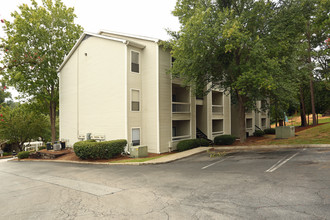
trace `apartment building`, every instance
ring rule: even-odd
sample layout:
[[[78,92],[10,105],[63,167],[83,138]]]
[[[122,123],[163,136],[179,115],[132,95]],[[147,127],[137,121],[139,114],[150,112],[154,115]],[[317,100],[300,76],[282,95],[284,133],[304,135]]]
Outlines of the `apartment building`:
[[[255,109],[246,111],[245,116],[245,122],[246,132],[247,136],[252,136],[256,129],[257,130],[263,130],[267,128],[270,128],[270,123],[269,110],[266,110],[266,101],[258,101],[257,100]],[[231,129],[231,134],[236,136],[239,137],[239,128],[240,124],[239,121],[239,117],[238,106],[236,105],[232,105],[231,110],[232,114],[231,115],[231,124],[232,122]]]
[[[133,145],[143,145],[148,146],[148,151],[154,153],[161,153],[176,149],[176,144],[181,140],[193,138],[204,133],[210,140],[219,134],[231,134],[231,107],[230,95],[219,89],[215,89],[202,98],[197,98],[189,87],[182,87],[182,82],[178,79],[173,79],[168,72],[172,63],[172,58],[169,52],[163,49],[159,44],[160,40],[152,38],[112,32],[108,31],[101,31],[97,34],[84,33],[64,60],[58,71],[60,88],[60,139],[67,142],[67,146],[72,146],[75,142],[89,138],[100,140],[126,139]]]

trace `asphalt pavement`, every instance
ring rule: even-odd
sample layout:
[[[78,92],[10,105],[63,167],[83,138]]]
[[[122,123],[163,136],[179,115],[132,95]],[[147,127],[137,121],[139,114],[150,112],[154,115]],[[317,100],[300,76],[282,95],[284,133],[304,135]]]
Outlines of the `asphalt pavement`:
[[[296,149],[260,149],[252,151],[242,151],[229,154],[224,157],[216,157],[210,158],[206,152],[170,163],[153,165],[135,166],[119,165],[115,166],[101,165],[42,162],[24,162],[0,160],[0,219],[181,219],[330,219],[330,148],[300,148]]]

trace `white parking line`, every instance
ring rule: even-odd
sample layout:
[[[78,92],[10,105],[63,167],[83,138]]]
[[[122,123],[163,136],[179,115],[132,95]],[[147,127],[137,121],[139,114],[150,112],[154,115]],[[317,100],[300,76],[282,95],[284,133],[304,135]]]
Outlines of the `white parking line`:
[[[296,153],[290,157],[288,159],[288,155],[283,158],[280,160],[267,170],[264,172],[273,172],[283,165],[291,159],[300,153],[301,152],[298,152]],[[305,150],[304,148],[303,151]]]
[[[216,164],[224,161],[229,158],[233,157],[234,156],[231,156],[227,157],[221,160],[208,165],[201,168],[201,169],[205,169]]]

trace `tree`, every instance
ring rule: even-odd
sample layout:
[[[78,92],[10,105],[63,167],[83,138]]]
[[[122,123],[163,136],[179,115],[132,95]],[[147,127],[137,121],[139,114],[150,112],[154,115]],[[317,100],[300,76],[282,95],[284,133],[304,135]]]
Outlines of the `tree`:
[[[288,59],[282,59],[281,54],[274,44],[275,32],[271,29],[276,5],[269,1],[263,1],[243,0],[239,1],[233,0],[226,1],[220,0],[216,1],[206,0],[202,1],[198,0],[179,0],[173,14],[178,17],[181,24],[181,30],[177,33],[172,33],[173,39],[169,42],[172,49],[172,54],[175,59],[171,73],[175,76],[179,76],[188,84],[196,88],[197,91],[202,91],[206,86],[211,84],[211,88],[219,85],[223,88],[230,91],[238,103],[239,109],[240,131],[240,139],[242,143],[246,140],[245,130],[245,114],[246,110],[253,108],[256,101],[266,99],[276,87],[282,76],[286,73],[283,69],[288,63]]]
[[[24,94],[26,98],[33,99],[43,104],[44,108],[48,108],[51,125],[52,142],[56,140],[56,114],[58,106],[59,92],[59,81],[57,75],[57,69],[62,62],[64,57],[71,49],[82,32],[82,27],[73,23],[76,16],[73,8],[68,8],[59,0],[42,0],[42,6],[39,6],[35,0],[31,0],[32,6],[24,4],[18,7],[20,11],[14,11],[11,15],[14,19],[13,23],[7,20],[0,20],[5,24],[4,29],[6,34],[6,38],[2,38],[2,47],[5,53],[2,63],[5,66],[1,72],[5,81],[16,88],[20,92]]]
[[[8,140],[10,143],[14,143],[18,145],[20,151],[24,150],[24,143],[25,143],[33,139],[37,139],[44,136],[47,129],[48,123],[46,116],[36,112],[30,110],[30,108],[26,105],[19,105],[13,108],[8,107],[4,107],[1,109],[0,120],[0,139],[4,140]]]

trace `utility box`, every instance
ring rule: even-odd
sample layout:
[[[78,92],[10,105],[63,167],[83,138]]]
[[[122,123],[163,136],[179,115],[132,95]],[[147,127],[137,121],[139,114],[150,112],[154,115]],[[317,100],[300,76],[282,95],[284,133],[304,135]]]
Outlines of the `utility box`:
[[[134,158],[147,157],[148,155],[148,150],[147,146],[132,146],[130,152],[130,156]]]
[[[294,137],[295,135],[295,127],[293,126],[278,126],[280,127],[276,127],[275,134],[276,134],[276,138],[280,139],[283,138],[287,138]]]

